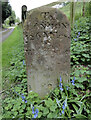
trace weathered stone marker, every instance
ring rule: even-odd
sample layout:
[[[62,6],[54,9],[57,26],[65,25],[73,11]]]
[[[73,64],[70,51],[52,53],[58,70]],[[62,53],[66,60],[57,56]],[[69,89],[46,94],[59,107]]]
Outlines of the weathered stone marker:
[[[69,79],[70,67],[70,26],[68,21],[66,17],[63,13],[56,9],[52,8],[45,7],[41,7],[39,8],[33,10],[33,11],[27,18],[24,25],[24,37],[25,53],[27,69],[28,83],[28,90],[30,91],[31,89],[39,94],[40,97],[44,97],[48,92],[49,94],[50,89],[54,89],[58,84],[58,83],[57,79],[60,78],[60,74],[65,83],[67,83]]]

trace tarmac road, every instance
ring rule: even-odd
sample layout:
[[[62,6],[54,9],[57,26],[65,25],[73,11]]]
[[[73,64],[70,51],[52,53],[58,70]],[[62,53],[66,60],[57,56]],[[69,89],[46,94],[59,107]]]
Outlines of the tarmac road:
[[[11,27],[5,30],[0,32],[0,38],[1,36],[0,41],[1,42],[2,42],[7,38],[10,36],[13,31],[15,27]]]

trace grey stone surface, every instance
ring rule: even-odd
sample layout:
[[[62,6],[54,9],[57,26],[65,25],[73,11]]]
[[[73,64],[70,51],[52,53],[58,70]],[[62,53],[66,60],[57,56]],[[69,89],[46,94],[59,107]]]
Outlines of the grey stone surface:
[[[58,83],[57,79],[60,78],[60,74],[64,82],[67,83],[69,79],[70,69],[70,27],[69,22],[64,14],[58,10],[54,8],[44,7],[39,7],[41,8],[34,9],[31,14],[30,13],[25,21],[24,28],[24,37],[25,53],[27,69],[28,85],[28,91],[32,90],[38,93],[40,97],[44,97],[46,94],[50,92],[50,89],[54,89],[58,84]]]

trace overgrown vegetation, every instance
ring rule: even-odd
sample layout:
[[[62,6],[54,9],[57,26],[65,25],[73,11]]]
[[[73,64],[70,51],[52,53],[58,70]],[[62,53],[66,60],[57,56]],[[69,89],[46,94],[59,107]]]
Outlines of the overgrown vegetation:
[[[75,20],[78,20],[81,16],[82,18],[82,12],[83,6],[83,2],[75,2]],[[60,8],[60,10],[64,13],[65,13],[69,20],[70,20],[70,2],[68,2],[68,4],[64,7]],[[85,16],[88,16],[89,12],[89,2],[86,2],[85,5]]]
[[[2,72],[3,78],[3,82],[4,86],[3,84],[4,89],[6,89],[8,85],[10,88],[10,83],[14,83],[15,81],[18,82],[16,81],[21,81],[22,77],[24,78],[25,72],[25,66],[23,65],[24,57],[24,50],[23,37],[22,28],[23,27],[20,26],[16,27],[12,34],[3,42],[2,47],[2,64],[3,74]]]
[[[20,26],[17,27],[14,32],[12,38],[16,33],[20,35],[15,37],[14,38],[7,40],[3,44],[4,48],[7,47],[3,52],[3,68],[7,67],[7,69],[3,70],[3,76],[4,76],[3,80],[10,81],[11,81],[12,85],[10,89],[5,91],[4,95],[3,93],[4,98],[3,103],[3,118],[17,118],[15,119],[24,118],[22,119],[35,118],[62,118],[67,119],[65,118],[76,119],[74,118],[81,120],[81,119],[85,120],[86,119],[90,120],[91,118],[91,102],[90,104],[91,95],[90,91],[91,91],[91,63],[91,51],[90,46],[91,44],[90,21],[89,17],[81,17],[75,22],[74,27],[71,32],[71,73],[70,82],[66,87],[63,83],[61,76],[59,76],[59,86],[52,91],[49,92],[51,93],[44,98],[46,99],[41,99],[39,98],[37,93],[35,93],[32,91],[29,92],[31,93],[27,93],[27,85],[26,70],[26,66],[24,58],[24,46],[22,34],[22,30]],[[7,46],[4,44],[8,43],[9,40],[10,40],[9,45]],[[10,43],[12,45],[12,49],[9,47]],[[7,58],[7,62],[6,64],[4,58]],[[6,51],[9,51],[8,55],[4,53],[8,52]],[[16,39],[13,42],[12,39]],[[8,83],[6,82],[4,81],[4,83]],[[15,85],[12,84],[15,83]]]

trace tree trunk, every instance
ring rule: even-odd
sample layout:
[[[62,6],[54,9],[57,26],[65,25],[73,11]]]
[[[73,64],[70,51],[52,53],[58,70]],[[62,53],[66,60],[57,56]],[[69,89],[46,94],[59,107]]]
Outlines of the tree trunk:
[[[84,0],[83,0],[83,4],[82,15],[84,18],[85,14],[85,4]]]
[[[73,28],[73,26],[75,18],[75,2],[71,2],[70,5],[70,21]]]

